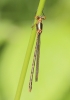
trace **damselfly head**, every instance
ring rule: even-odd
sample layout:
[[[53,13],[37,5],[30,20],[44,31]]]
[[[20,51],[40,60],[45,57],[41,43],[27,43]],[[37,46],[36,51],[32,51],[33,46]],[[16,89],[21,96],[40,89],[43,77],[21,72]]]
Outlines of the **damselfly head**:
[[[46,17],[44,16],[36,16],[35,18],[40,21],[46,19]]]
[[[43,17],[41,16],[36,16],[35,18],[38,20]]]

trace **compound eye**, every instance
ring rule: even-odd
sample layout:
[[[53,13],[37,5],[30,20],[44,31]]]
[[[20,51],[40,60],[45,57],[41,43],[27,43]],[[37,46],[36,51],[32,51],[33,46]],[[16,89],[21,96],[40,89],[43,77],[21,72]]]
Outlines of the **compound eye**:
[[[40,17],[39,16],[35,16],[35,17],[38,21]]]
[[[39,18],[41,17],[37,16],[37,20],[41,19]]]

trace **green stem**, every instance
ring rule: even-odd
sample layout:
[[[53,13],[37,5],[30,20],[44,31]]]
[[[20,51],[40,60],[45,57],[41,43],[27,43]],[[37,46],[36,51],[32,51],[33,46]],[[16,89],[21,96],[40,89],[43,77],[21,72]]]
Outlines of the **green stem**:
[[[25,57],[24,62],[21,73],[18,85],[16,93],[15,98],[14,100],[20,100],[20,98],[23,86],[26,74],[29,62],[29,61],[31,54],[34,42],[36,34],[36,30],[34,26],[34,30],[33,28],[30,39],[27,50]],[[46,0],[40,0],[37,12],[36,16],[37,15],[41,15],[42,11],[43,11],[44,5]],[[36,19],[34,22],[35,25],[36,21]]]

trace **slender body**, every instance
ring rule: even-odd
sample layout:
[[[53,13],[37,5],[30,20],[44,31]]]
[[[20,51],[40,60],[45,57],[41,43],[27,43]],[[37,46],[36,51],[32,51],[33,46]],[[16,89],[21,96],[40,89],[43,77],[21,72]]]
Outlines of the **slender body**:
[[[29,91],[33,90],[32,89],[32,82],[33,80],[34,68],[36,64],[36,70],[35,77],[35,81],[38,81],[38,77],[39,69],[39,63],[40,49],[40,36],[42,32],[43,27],[42,20],[46,19],[45,18],[45,16],[36,16],[35,18],[37,21],[38,22],[31,27],[33,28],[36,24],[36,31],[37,35],[36,38],[37,36],[36,40],[36,44],[34,54],[32,65],[31,73],[30,76],[29,87]]]

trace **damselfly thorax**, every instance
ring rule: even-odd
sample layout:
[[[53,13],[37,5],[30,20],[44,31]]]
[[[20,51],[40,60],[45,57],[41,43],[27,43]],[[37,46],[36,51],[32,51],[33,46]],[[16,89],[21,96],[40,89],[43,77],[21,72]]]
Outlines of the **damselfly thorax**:
[[[37,33],[42,33],[43,26],[42,22],[40,22],[36,24],[36,27]]]

